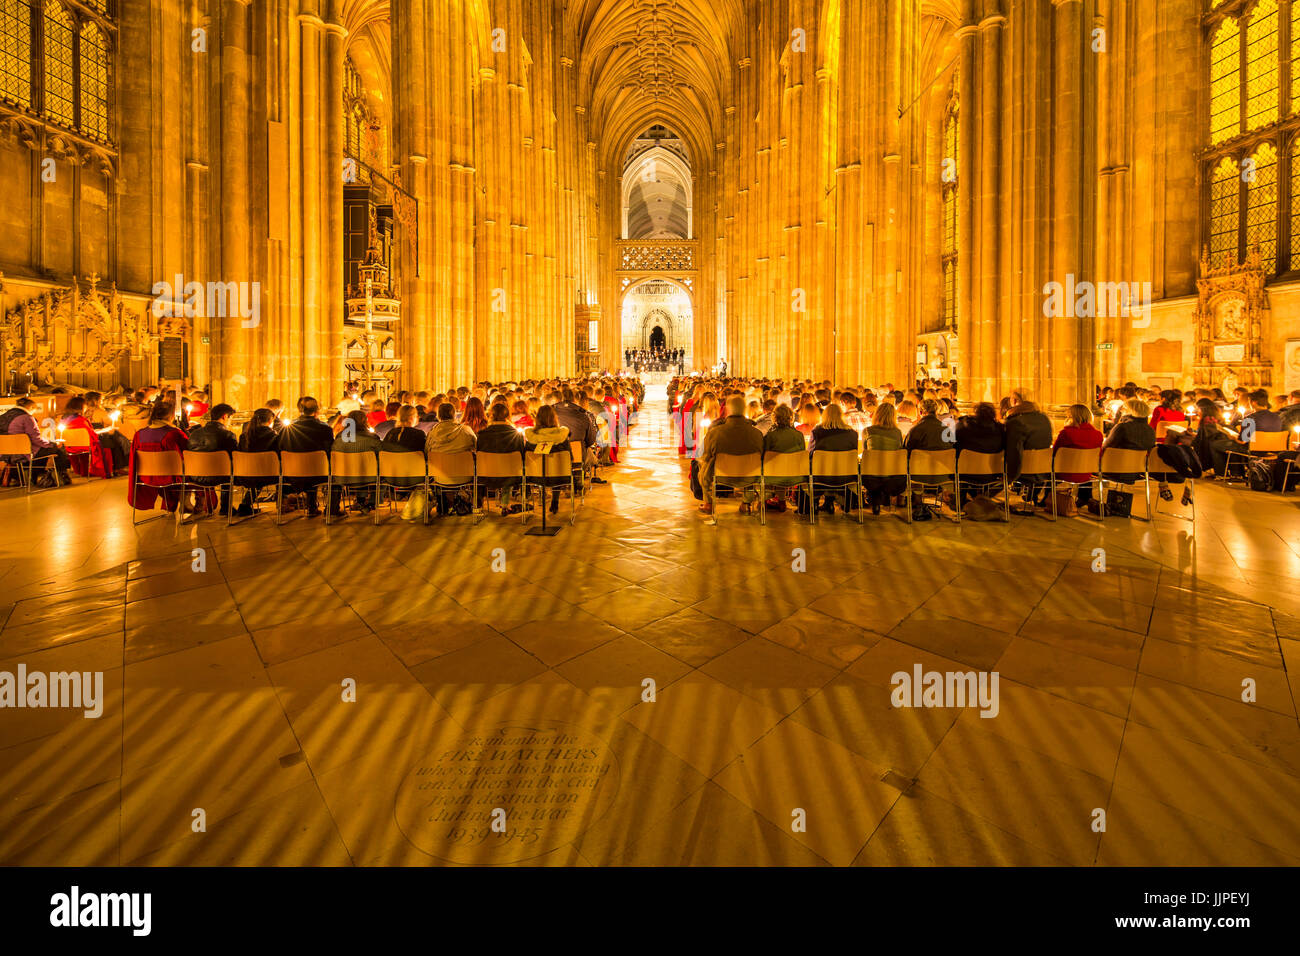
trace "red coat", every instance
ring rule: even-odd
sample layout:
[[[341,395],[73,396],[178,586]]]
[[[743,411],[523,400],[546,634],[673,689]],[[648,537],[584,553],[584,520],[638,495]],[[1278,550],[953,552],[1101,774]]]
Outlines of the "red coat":
[[[1102,432],[1090,424],[1068,425],[1062,428],[1052,448],[1101,449],[1105,437]],[[1085,474],[1062,474],[1056,476],[1064,481],[1075,483],[1081,483],[1089,481],[1092,476]]]
[[[90,434],[90,446],[66,444],[65,449],[70,456],[72,468],[78,475],[103,478],[112,476],[112,455],[109,449],[102,447],[93,426],[83,415],[69,416],[63,422],[66,431],[84,430]]]
[[[137,490],[136,473],[137,451],[185,451],[188,447],[188,435],[179,428],[152,424],[136,432],[132,439],[128,481],[128,502],[137,509],[146,510],[153,508],[160,493],[153,488],[168,485],[169,479],[165,477],[140,479],[141,483]],[[162,491],[166,508],[172,511],[179,496],[177,491]],[[181,476],[172,476],[170,480],[179,481]]]

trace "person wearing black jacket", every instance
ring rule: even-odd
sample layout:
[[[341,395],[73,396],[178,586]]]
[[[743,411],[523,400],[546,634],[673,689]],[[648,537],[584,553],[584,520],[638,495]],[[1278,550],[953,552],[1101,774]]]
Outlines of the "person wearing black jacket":
[[[823,410],[820,423],[812,429],[809,453],[817,451],[858,451],[859,433],[845,423],[841,406],[838,402],[831,401]],[[818,484],[846,486],[841,504],[846,513],[858,505],[855,493],[847,487],[853,480],[849,478],[822,477],[818,480]],[[820,513],[833,514],[837,492],[827,492],[820,495],[814,505]],[[803,508],[802,490],[799,496],[801,512]]]
[[[238,449],[238,438],[229,427],[229,421],[235,410],[230,404],[220,403],[210,409],[207,422],[190,430],[188,452],[224,452],[227,454]],[[222,514],[228,511],[230,497],[230,489],[228,485],[221,488],[219,510]],[[220,483],[223,479],[197,477],[189,479],[190,483],[201,486],[214,485]],[[212,495],[212,492],[204,492],[199,496]]]
[[[330,426],[319,420],[320,409],[318,401],[314,397],[304,396],[298,401],[299,418],[286,425],[278,436],[277,449],[281,452],[305,452],[324,451],[328,457],[334,442],[334,434]],[[320,514],[316,496],[316,488],[327,480],[325,475],[319,477],[290,479],[288,483],[293,493],[306,493],[308,501],[308,517],[315,517]]]
[[[278,420],[272,409],[264,407],[254,411],[252,418],[246,423],[238,442],[237,451],[247,453],[277,452],[278,436],[275,425]],[[237,516],[246,517],[255,513],[253,502],[259,488],[275,486],[278,481],[274,478],[235,479],[235,485],[249,490],[235,512]]]
[[[1023,392],[1013,392],[1013,398],[1017,400],[1006,416],[1005,427],[1005,463],[1007,480],[1010,484],[1025,476],[1046,480],[1046,474],[1022,475],[1023,452],[1045,449],[1052,447],[1053,433],[1051,421],[1033,402],[1028,400]]]
[[[948,432],[948,428],[938,416],[938,403],[933,399],[924,399],[921,404],[922,417],[908,430],[904,446],[908,450],[944,451],[954,447],[955,435]]]
[[[489,424],[477,434],[476,452],[523,454],[526,442],[523,433],[509,421],[509,408],[503,403],[495,403],[489,410]],[[516,510],[510,503],[514,486],[519,483],[517,479],[479,479],[480,494],[489,489],[500,491],[503,513]]]
[[[1154,428],[1149,424],[1150,409],[1147,404],[1137,399],[1130,399],[1121,407],[1119,420],[1107,434],[1103,444],[1103,459],[1104,449],[1109,448],[1149,451],[1157,445]],[[1137,473],[1106,474],[1107,480],[1124,484],[1134,484],[1140,479]],[[1167,489],[1162,486],[1162,495]]]
[[[955,434],[958,452],[967,451],[983,454],[994,454],[1004,451],[1006,444],[1006,430],[1004,425],[997,420],[997,409],[992,403],[979,403],[976,407],[973,415],[963,416],[957,420]]]

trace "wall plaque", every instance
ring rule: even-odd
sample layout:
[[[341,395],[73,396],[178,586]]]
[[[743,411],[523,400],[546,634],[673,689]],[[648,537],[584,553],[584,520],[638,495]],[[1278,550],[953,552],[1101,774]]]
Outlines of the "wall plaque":
[[[1213,362],[1218,363],[1233,363],[1245,361],[1245,343],[1231,343],[1229,344],[1214,344],[1213,349]]]

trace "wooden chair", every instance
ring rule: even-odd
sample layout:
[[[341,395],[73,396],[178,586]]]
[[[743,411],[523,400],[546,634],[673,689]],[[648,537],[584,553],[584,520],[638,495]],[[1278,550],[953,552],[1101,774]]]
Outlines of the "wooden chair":
[[[175,510],[175,520],[179,528],[185,507],[184,494],[184,465],[180,451],[176,450],[166,451],[135,451],[136,465],[133,473],[132,504],[132,525],[138,524],[136,520],[135,493],[142,484],[141,478],[167,478],[167,482],[161,485],[149,485],[158,490],[160,495],[168,488],[180,488],[180,499]]]
[[[912,488],[915,484],[920,486],[923,499],[926,489],[941,489],[950,482],[956,487],[960,487],[960,475],[955,447],[941,451],[931,451],[915,449],[908,452],[907,486],[908,504],[908,522],[912,521]],[[959,506],[956,510],[956,520],[959,525],[961,521],[961,510]]]
[[[1085,485],[1099,485],[1101,448],[1085,449],[1064,447],[1054,450],[1052,458],[1052,470],[1050,491],[1052,499],[1052,520],[1059,520],[1059,510],[1056,498],[1058,486],[1065,485],[1069,489],[1076,489]],[[1071,482],[1060,478],[1064,474],[1073,474],[1088,475],[1087,480],[1082,482]]]
[[[815,450],[811,454],[811,458],[808,482],[809,494],[809,516],[812,523],[816,525],[816,491],[817,487],[844,489],[853,488],[857,496],[858,523],[862,523],[864,518],[858,454],[856,450],[834,451]],[[843,481],[831,482],[823,479],[843,479],[852,477],[852,484]]]
[[[77,470],[78,462],[83,458],[85,467],[85,477],[90,478],[91,474],[91,455],[98,453],[104,466],[106,476],[111,476],[113,471],[112,467],[111,454],[105,462],[105,453],[108,449],[100,448],[97,453],[92,445],[95,440],[88,429],[64,429],[62,433],[63,445],[65,451],[68,455],[74,471],[80,474]]]
[[[470,451],[454,453],[430,452],[426,456],[428,482],[426,486],[430,494],[470,487],[472,506],[477,508],[477,479],[475,453]],[[429,522],[430,507],[426,507],[425,516],[425,524]]]
[[[1165,463],[1159,454],[1159,446],[1150,450],[1147,457],[1146,470],[1150,480],[1156,480],[1157,482],[1181,484],[1185,482],[1192,494],[1190,515],[1171,513],[1170,516],[1195,523],[1196,513],[1194,487],[1194,480],[1189,477],[1184,477]],[[1154,513],[1159,515],[1160,499],[1158,495],[1154,500]]]
[[[1041,449],[1024,449],[1021,453],[1021,472],[1015,481],[1009,481],[1008,496],[1011,488],[1028,487],[1031,505],[1038,488],[1045,485],[1051,493],[1053,470],[1053,449],[1049,447]],[[1026,476],[1039,476],[1041,475],[1049,476],[1046,483]],[[1054,509],[1052,520],[1056,520],[1057,516]],[[1055,500],[1053,495],[1053,505],[1055,508]]]
[[[378,508],[380,483],[377,456],[372,452],[346,452],[332,451],[330,455],[329,472],[327,479],[327,499],[326,524],[329,525],[333,516],[333,500],[332,489],[337,484],[341,489],[354,489],[373,482],[375,493],[375,508]]]
[[[956,485],[956,503],[959,514],[962,508],[960,493],[963,484],[986,492],[995,487],[1002,488],[1004,501],[1004,521],[1010,522],[1010,497],[1006,474],[1004,453],[980,453],[966,450],[960,452],[958,459],[960,463],[960,478]]]
[[[733,455],[719,453],[715,458],[714,469],[709,496],[713,506],[712,524],[717,526],[717,498],[716,491],[719,483],[726,487],[743,488],[757,484],[759,489],[757,508],[760,525],[765,523],[765,509],[763,505],[765,494],[761,452],[748,455]]]
[[[34,453],[30,438],[26,433],[16,435],[0,435],[0,460],[6,461],[6,467],[12,468],[18,475],[27,495],[33,492]],[[61,482],[55,458],[51,455],[41,459],[44,463],[44,469],[53,475],[56,487],[60,486]],[[17,459],[9,462],[10,458]]]
[[[258,488],[273,482],[276,487],[276,503],[278,512],[281,502],[281,469],[279,456],[275,451],[255,452],[233,451],[231,455],[232,469],[232,483],[237,487],[245,487],[250,498],[250,503],[255,502]],[[233,490],[230,513],[227,524],[233,523]]]
[[[191,478],[216,479],[217,484],[197,483],[193,486],[205,495],[210,490],[215,493],[223,488],[227,489],[227,523],[230,523],[233,497],[232,463],[230,455],[222,451],[200,452],[185,450],[182,455],[181,492],[181,503],[183,508],[186,499],[187,487],[187,480]]]
[[[426,508],[428,480],[425,455],[414,452],[393,452],[381,450],[378,454],[378,490],[381,497],[385,488],[394,492],[398,490],[412,491],[419,489],[426,495]],[[377,498],[373,513],[374,523],[378,524],[381,498]],[[395,502],[395,495],[390,495],[389,502]]]
[[[286,480],[328,479],[330,473],[329,460],[326,451],[302,452],[281,451],[280,456],[280,477],[277,489],[277,500],[280,505],[281,513],[277,518],[277,525],[283,524],[284,485]],[[313,496],[317,493],[314,484],[305,494]]]
[[[1135,482],[1139,480],[1144,484],[1147,512],[1145,520],[1151,520],[1152,514],[1150,484],[1151,480],[1147,468],[1149,450],[1112,448],[1103,448],[1097,474],[1100,488],[1099,507],[1099,515],[1104,521],[1105,515],[1107,483],[1122,484],[1127,483],[1107,476],[1135,476]]]
[[[906,481],[908,466],[908,452],[904,449],[888,450],[870,449],[863,450],[859,468],[859,479],[865,489],[867,478],[902,478]],[[909,522],[910,520],[910,500],[907,505]]]
[[[1277,452],[1288,450],[1291,432],[1286,431],[1275,432],[1255,432],[1245,451],[1229,450],[1226,454],[1224,473],[1224,482],[1229,481],[1234,458],[1242,461],[1242,479],[1246,478],[1245,463],[1253,458],[1275,458]]]
[[[522,484],[524,477],[523,454],[511,452],[499,453],[475,452],[476,477],[479,484],[484,480],[516,479]],[[498,492],[498,500],[502,497],[503,486]],[[489,489],[485,489],[485,505],[487,496]],[[480,514],[480,519],[486,512],[485,508]],[[475,508],[479,507],[475,498]]]
[[[569,485],[571,501],[570,525],[576,522],[576,504],[577,492],[574,478],[572,454],[569,446],[544,454],[529,450],[524,455],[524,500],[527,501],[529,483],[536,484],[540,491],[541,507],[546,508],[546,489]]]
[[[579,489],[584,504],[588,482],[585,470],[585,449],[582,442],[578,440],[571,440],[568,444],[572,463],[571,467],[579,484]]]
[[[764,482],[764,489],[779,489],[805,485],[810,479],[810,454],[806,451],[784,452],[766,451],[763,456],[762,467]],[[760,501],[760,507],[764,507],[764,503]]]

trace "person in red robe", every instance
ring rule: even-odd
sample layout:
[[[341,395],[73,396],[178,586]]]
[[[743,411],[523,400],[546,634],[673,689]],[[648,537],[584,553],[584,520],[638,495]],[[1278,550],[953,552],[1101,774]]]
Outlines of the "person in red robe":
[[[89,445],[66,442],[65,450],[70,457],[72,470],[79,476],[105,478],[113,475],[112,451],[101,444],[94,426],[85,416],[85,400],[79,396],[71,399],[65,407],[61,422],[64,436],[81,430],[89,435]]]
[[[138,488],[136,477],[137,451],[184,451],[189,447],[188,434],[174,424],[176,412],[174,402],[160,401],[154,407],[147,425],[136,431],[132,439],[128,488],[128,501],[135,509],[146,510],[152,509],[160,496],[167,511],[174,511],[179,503],[179,489],[162,487],[172,482],[180,482],[180,476],[141,478]]]

